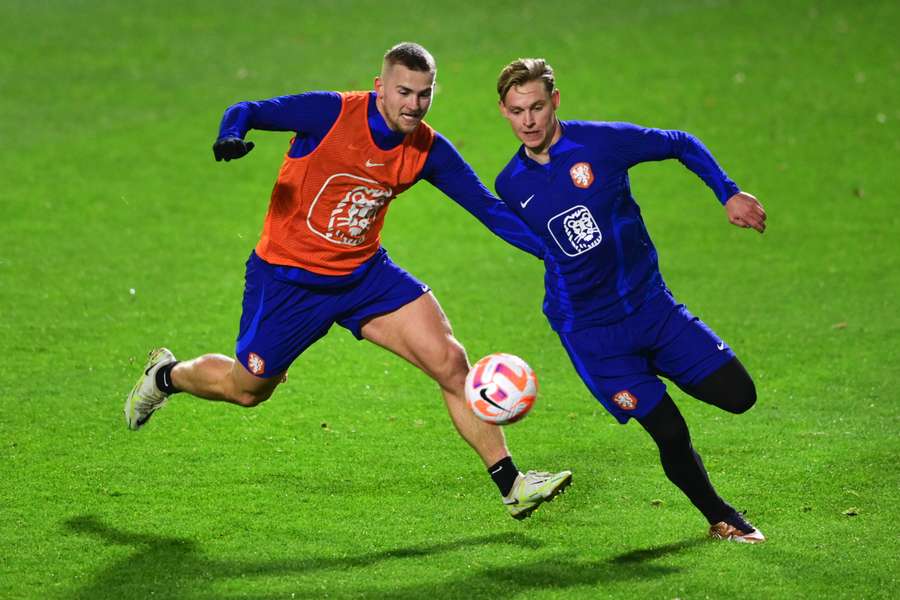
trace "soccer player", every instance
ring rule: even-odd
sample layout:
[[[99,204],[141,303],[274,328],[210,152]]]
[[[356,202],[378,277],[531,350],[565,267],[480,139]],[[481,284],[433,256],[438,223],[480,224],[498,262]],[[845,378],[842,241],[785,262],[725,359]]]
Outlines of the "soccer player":
[[[659,377],[666,377],[691,396],[733,413],[743,413],[756,402],[755,384],[727,344],[672,296],[658,269],[657,255],[629,186],[628,170],[639,163],[676,158],[705,182],[718,197],[732,224],[764,232],[766,213],[755,197],[739,190],[700,141],[686,132],[645,128],[626,123],[558,120],[556,113],[560,100],[552,68],[541,58],[515,60],[503,69],[498,79],[499,107],[522,145],[496,179],[497,195],[544,241],[545,289],[544,312],[589,390],[622,425],[634,417],[657,443],[664,471],[709,521],[711,537],[752,543],[764,541],[764,535],[716,494],[700,457],[693,448],[687,425]]]
[[[182,391],[198,397],[252,407],[268,399],[285,376],[293,360],[337,323],[353,333],[406,359],[438,383],[455,428],[484,461],[512,517],[522,519],[563,490],[571,482],[571,471],[520,473],[512,461],[501,429],[478,420],[465,404],[463,388],[470,363],[429,287],[393,263],[380,243],[380,233],[390,201],[421,179],[427,180],[481,220],[501,238],[532,254],[540,255],[542,245],[512,212],[487,190],[450,142],[423,121],[432,101],[436,67],[431,53],[416,43],[400,43],[386,53],[372,92],[314,92],[234,105],[226,109],[213,150],[217,161],[242,158],[255,146],[243,138],[251,129],[295,132],[277,178],[259,242],[247,261],[243,307],[234,359],[217,353],[179,362],[167,348],[153,350],[139,380],[125,401],[125,418],[130,429],[140,429],[171,395]]]

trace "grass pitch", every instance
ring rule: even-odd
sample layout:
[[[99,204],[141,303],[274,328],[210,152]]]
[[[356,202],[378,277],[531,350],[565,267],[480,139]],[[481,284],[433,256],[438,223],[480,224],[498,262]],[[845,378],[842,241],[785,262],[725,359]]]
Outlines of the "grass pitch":
[[[900,12],[897,3],[676,1],[672,2],[444,3],[32,2],[8,0],[0,8],[5,50],[0,54],[0,204],[0,337],[5,361],[0,376],[0,590],[2,598],[552,598],[897,597],[898,355],[900,271],[896,179],[900,146],[900,57],[894,31]],[[619,120],[690,131],[703,139],[737,183],[760,198],[769,212],[770,229],[762,236],[728,226],[710,191],[674,161],[632,170],[633,189],[660,253],[663,273],[676,295],[727,339],[755,377],[761,400],[751,412],[736,418],[675,393],[718,490],[766,533],[770,541],[757,548],[707,542],[702,518],[663,477],[650,440],[635,424],[620,428],[589,396],[540,313],[542,266],[505,245],[426,183],[418,185],[393,204],[383,238],[395,260],[432,285],[473,359],[492,351],[516,352],[537,368],[543,389],[534,413],[506,433],[521,468],[572,468],[576,483],[561,497],[521,524],[508,518],[476,456],[456,436],[433,384],[404,362],[337,329],[294,364],[289,382],[272,400],[252,411],[177,396],[141,433],[126,432],[120,408],[148,349],[164,343],[182,357],[234,348],[245,259],[256,239],[288,134],[252,133],[257,149],[241,161],[216,164],[210,150],[222,111],[231,102],[315,89],[367,89],[385,48],[404,38],[421,42],[437,56],[439,89],[428,121],[450,138],[489,184],[517,146],[495,107],[494,81],[500,68],[515,56],[544,55],[556,68],[564,118]]]

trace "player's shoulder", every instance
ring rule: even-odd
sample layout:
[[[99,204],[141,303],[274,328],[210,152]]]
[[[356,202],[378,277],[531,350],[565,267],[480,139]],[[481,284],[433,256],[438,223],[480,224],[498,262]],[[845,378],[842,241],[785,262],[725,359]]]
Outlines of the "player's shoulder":
[[[313,102],[341,102],[344,94],[343,92],[319,90],[310,90],[287,95],[286,98],[293,98]]]
[[[417,133],[422,133],[418,130],[429,131],[429,136],[428,141],[429,145],[428,149],[432,157],[436,157],[440,163],[445,165],[456,162],[465,162],[458,150],[449,139],[424,121],[422,121],[417,129]]]
[[[621,157],[621,153],[624,148],[629,148],[645,143],[646,137],[649,130],[645,127],[628,122],[620,121],[566,121],[563,126],[567,139],[584,147],[599,160],[610,160],[615,162]]]
[[[644,128],[629,122],[617,121],[596,121],[574,120],[564,120],[562,124],[566,136],[575,141],[582,142],[588,142],[599,137],[614,136],[626,132],[642,129]]]

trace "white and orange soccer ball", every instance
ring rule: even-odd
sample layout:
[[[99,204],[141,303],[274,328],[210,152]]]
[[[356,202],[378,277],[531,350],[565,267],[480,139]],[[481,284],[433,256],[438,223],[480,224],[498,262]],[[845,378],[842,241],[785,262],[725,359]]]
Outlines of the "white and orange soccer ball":
[[[538,385],[535,373],[525,361],[513,354],[495,353],[486,356],[473,365],[466,378],[465,393],[467,403],[476,416],[487,422],[498,425],[510,424],[523,418],[531,410],[537,397]]]

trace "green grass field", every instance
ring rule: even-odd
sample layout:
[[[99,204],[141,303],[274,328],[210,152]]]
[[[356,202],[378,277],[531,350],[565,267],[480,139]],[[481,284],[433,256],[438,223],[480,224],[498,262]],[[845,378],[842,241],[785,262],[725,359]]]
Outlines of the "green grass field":
[[[897,598],[898,582],[900,256],[897,178],[900,149],[900,6],[895,2],[678,0],[545,3],[524,2],[129,2],[4,0],[0,5],[0,207],[0,598],[683,598]],[[619,120],[690,131],[703,140],[738,184],[761,199],[770,215],[765,236],[729,226],[709,189],[675,161],[639,166],[631,179],[671,289],[735,348],[757,381],[760,403],[746,415],[731,416],[672,391],[719,490],[767,534],[768,543],[752,547],[706,541],[704,520],[663,476],[652,442],[635,423],[622,428],[590,397],[541,313],[542,266],[498,240],[428,184],[418,185],[393,204],[383,238],[394,259],[432,286],[472,359],[496,350],[519,353],[539,371],[542,395],[532,415],[506,432],[520,468],[572,468],[575,485],[524,523],[509,519],[476,455],[455,435],[435,385],[409,365],[337,328],[294,363],[287,385],[254,411],[178,396],[140,433],[126,431],[121,406],[150,348],[164,343],[182,357],[233,350],[246,256],[255,243],[288,134],[253,132],[256,150],[243,161],[216,164],[210,150],[223,109],[233,102],[317,89],[367,89],[386,47],[409,38],[427,46],[439,60],[438,91],[428,121],[452,140],[489,185],[517,145],[496,109],[495,78],[502,65],[521,55],[544,55],[556,67],[564,118]]]

